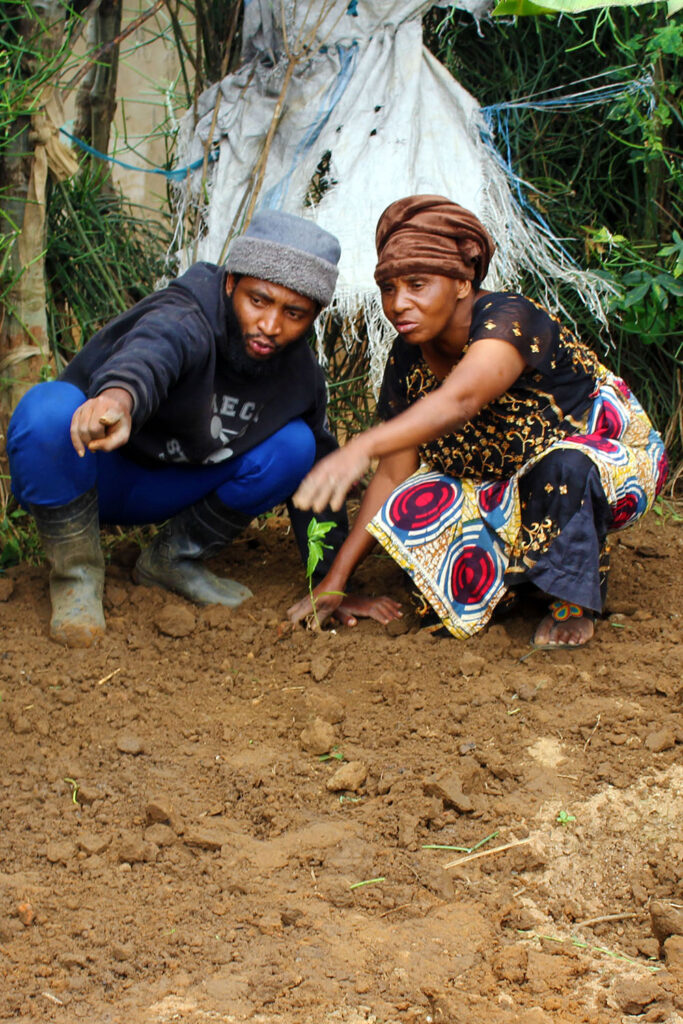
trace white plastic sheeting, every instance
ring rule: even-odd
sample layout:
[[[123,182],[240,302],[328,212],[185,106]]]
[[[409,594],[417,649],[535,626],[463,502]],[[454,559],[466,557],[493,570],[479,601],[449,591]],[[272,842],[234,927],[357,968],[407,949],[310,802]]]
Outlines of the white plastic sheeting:
[[[188,112],[182,124],[177,162],[186,165],[201,157],[213,126],[211,145],[219,145],[218,161],[209,165],[207,179],[198,170],[179,188],[176,244],[183,266],[195,259],[223,261],[231,239],[242,230],[254,189],[255,173],[270,128],[272,136],[255,209],[272,207],[312,218],[339,237],[342,247],[339,282],[333,306],[353,322],[361,310],[369,332],[372,382],[379,382],[392,330],[382,316],[373,276],[375,263],[374,230],[380,213],[393,200],[413,193],[441,193],[477,213],[499,246],[486,282],[488,287],[515,287],[521,271],[530,270],[541,278],[547,303],[557,308],[556,284],[560,281],[572,283],[595,313],[601,316],[601,282],[572,264],[559,245],[525,218],[514,199],[503,162],[488,138],[478,105],[422,45],[420,15],[432,5],[406,0],[309,0],[305,2],[246,0],[242,67],[200,96],[197,113]],[[183,237],[186,213],[208,194],[198,239]],[[310,186],[323,160],[325,191],[319,200]],[[461,3],[478,16],[483,5]],[[347,341],[353,342],[353,329],[347,328]]]

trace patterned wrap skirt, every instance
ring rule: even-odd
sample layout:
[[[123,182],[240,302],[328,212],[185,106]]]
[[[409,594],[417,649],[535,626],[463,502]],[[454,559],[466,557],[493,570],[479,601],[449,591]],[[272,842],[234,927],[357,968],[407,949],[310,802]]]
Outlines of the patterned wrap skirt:
[[[405,571],[449,632],[457,638],[467,638],[482,629],[510,588],[527,581],[553,596],[600,612],[605,594],[606,533],[632,525],[651,507],[667,476],[668,464],[663,442],[638,402],[623,381],[609,373],[601,382],[582,431],[554,442],[506,480],[456,479],[425,466],[397,487],[367,527],[369,531]]]

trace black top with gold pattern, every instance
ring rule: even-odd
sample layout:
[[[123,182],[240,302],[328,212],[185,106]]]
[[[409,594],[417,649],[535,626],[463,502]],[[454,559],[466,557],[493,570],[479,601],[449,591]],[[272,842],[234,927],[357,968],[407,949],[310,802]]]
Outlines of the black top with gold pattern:
[[[595,354],[555,317],[537,303],[517,293],[497,292],[482,296],[474,304],[470,335],[462,354],[479,340],[487,337],[509,341],[523,356],[528,366],[510,389],[486,406],[460,430],[420,446],[420,458],[435,469],[456,477],[508,478],[528,460],[543,451],[558,438],[582,432],[598,381],[605,372]],[[384,420],[392,418],[438,387],[440,383],[424,361],[419,346],[410,344],[399,336],[395,340],[386,365],[378,405],[378,415]]]

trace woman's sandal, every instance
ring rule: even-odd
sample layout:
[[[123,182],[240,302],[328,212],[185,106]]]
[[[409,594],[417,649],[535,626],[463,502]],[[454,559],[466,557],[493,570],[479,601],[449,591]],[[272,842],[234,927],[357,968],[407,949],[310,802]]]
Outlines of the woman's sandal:
[[[584,619],[594,622],[595,617],[593,612],[589,611],[574,603],[555,599],[549,606],[549,613],[553,620],[558,623],[566,622],[573,618]],[[536,643],[536,637],[541,626],[549,616],[546,616],[539,625],[530,644],[536,649],[545,650],[564,648],[574,649],[584,645],[591,639],[593,634],[581,643],[558,642]]]

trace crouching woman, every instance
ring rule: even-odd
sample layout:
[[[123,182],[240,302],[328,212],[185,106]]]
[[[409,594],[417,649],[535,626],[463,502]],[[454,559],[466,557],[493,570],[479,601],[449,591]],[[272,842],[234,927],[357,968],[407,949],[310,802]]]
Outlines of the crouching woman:
[[[333,614],[352,572],[377,540],[414,581],[423,613],[433,613],[453,636],[464,639],[485,627],[497,605],[524,582],[548,596],[548,611],[532,635],[536,645],[577,646],[593,636],[594,618],[604,607],[608,566],[608,533],[632,524],[650,508],[665,481],[668,465],[662,441],[634,396],[558,318],[520,293],[487,291],[482,286],[495,246],[477,216],[441,196],[419,195],[396,201],[381,215],[376,232],[378,262],[375,274],[385,314],[397,332],[385,369],[377,411],[383,422],[351,440],[345,447],[322,460],[303,481],[293,500],[300,508],[339,508],[350,486],[379,459],[353,529],[318,589],[318,614]],[[311,609],[306,597],[289,611],[295,622]]]

